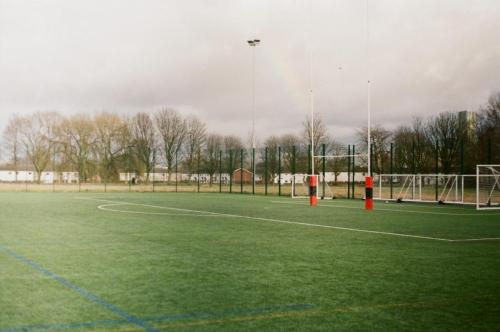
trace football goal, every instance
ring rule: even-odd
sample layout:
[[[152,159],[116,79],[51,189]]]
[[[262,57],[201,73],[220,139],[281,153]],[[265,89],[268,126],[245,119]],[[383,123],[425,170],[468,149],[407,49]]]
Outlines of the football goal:
[[[374,198],[378,200],[395,200],[402,201],[433,202],[460,204],[476,204],[475,189],[476,176],[472,175],[444,174],[383,174],[374,176]]]
[[[500,165],[476,165],[476,205],[477,209],[500,209]]]

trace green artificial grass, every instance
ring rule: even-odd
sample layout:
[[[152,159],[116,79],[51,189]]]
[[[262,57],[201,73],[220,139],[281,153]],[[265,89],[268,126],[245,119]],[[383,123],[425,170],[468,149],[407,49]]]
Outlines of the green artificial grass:
[[[305,200],[236,194],[158,193],[0,193],[2,208],[0,216],[0,332],[35,331],[236,331],[420,330],[499,330],[500,324],[500,211],[477,211],[470,207],[446,205],[375,203],[375,211],[363,211],[363,202],[358,200],[321,200],[318,207],[310,208]]]

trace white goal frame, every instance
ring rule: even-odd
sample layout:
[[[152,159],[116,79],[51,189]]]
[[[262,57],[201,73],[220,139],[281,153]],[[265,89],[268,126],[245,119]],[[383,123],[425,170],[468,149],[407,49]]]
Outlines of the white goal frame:
[[[476,174],[396,174],[374,174],[374,200],[394,201],[398,200],[412,202],[441,203],[471,205],[476,205],[476,197],[466,196],[467,188],[475,188],[477,184],[470,181],[476,181]],[[393,196],[391,199],[388,192],[391,181],[394,185]],[[438,188],[437,196],[435,196],[435,190],[430,188],[434,188],[437,182]]]
[[[496,190],[500,191],[500,164],[485,164],[481,165],[476,165],[476,210],[491,209],[500,209],[500,200],[492,205],[491,200],[493,194]],[[481,192],[481,183],[484,178],[492,178],[492,185],[485,188],[488,195],[486,201],[483,200],[480,194]],[[490,168],[493,170],[494,168],[498,169],[498,174],[493,173],[493,171],[491,175],[482,173],[479,171],[483,168]]]

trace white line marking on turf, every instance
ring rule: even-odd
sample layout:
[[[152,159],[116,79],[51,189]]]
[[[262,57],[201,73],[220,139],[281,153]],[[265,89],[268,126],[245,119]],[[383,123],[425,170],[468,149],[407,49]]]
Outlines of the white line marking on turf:
[[[426,214],[439,215],[462,216],[495,216],[498,214],[492,213],[483,214],[477,213],[452,213],[442,212],[420,211],[408,210],[398,209],[376,208],[375,207],[375,211],[401,212],[406,213]],[[318,204],[319,207],[337,208],[354,209],[359,210],[363,210],[363,208],[351,206],[339,205],[322,204]],[[296,205],[309,206],[309,204],[305,203],[300,203],[281,201],[271,201],[271,203]]]
[[[398,233],[377,231],[343,227],[326,225],[305,223],[292,221],[249,216],[229,214],[195,210],[160,206],[136,203],[124,202],[107,200],[91,198],[76,198],[79,199],[86,200],[99,201],[111,203],[117,203],[127,205],[133,205],[165,209],[181,211],[187,211],[199,213],[206,213],[212,215],[247,219],[263,221],[267,221],[280,223],[300,225],[304,226],[326,228],[343,230],[357,232],[403,237],[423,239],[440,241],[451,242],[454,240],[441,238],[422,236]]]
[[[500,238],[494,237],[496,238],[480,238],[466,239],[462,239],[452,240],[452,242],[464,242],[481,241],[485,241],[492,240],[490,241],[500,240]]]
[[[155,212],[148,212],[136,211],[124,210],[112,209],[108,207],[112,206],[129,205],[126,203],[114,203],[112,204],[103,204],[96,207],[99,209],[105,211],[117,212],[124,213],[137,214],[156,215],[160,215],[181,216],[190,216],[207,217],[211,217],[216,216],[218,215],[210,214],[197,214],[190,212],[192,213],[177,213]]]

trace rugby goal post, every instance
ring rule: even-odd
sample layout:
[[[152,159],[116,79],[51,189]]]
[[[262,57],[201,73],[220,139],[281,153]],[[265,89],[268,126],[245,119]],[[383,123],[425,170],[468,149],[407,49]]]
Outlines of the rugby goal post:
[[[476,165],[476,207],[478,210],[483,209],[500,209],[500,165]]]

